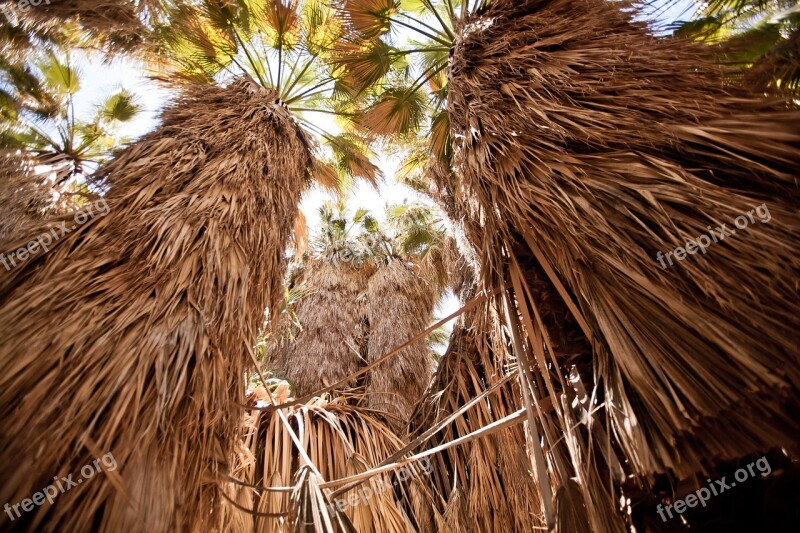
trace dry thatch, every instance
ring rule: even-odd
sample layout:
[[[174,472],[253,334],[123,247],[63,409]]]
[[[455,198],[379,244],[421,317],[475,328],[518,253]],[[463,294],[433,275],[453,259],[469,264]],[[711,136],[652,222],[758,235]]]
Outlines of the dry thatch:
[[[486,283],[494,287],[516,278],[516,309],[505,320],[521,319],[525,324],[512,329],[525,336],[523,352],[536,351],[540,387],[563,392],[568,351],[555,353],[550,339],[560,337],[540,314],[540,294],[530,280],[539,278],[560,301],[583,338],[574,346],[591,346],[593,369],[581,378],[603,388],[611,431],[634,473],[673,470],[682,476],[705,469],[704,459],[739,456],[781,445],[794,446],[800,429],[789,413],[797,407],[800,370],[796,334],[800,309],[796,295],[798,228],[796,173],[800,143],[800,114],[780,102],[766,102],[743,90],[724,86],[722,72],[703,47],[686,42],[655,38],[619,4],[597,0],[496,0],[460,27],[451,61],[449,111],[457,144],[455,162],[466,197],[478,203],[470,219],[482,226],[473,243],[485,262]],[[766,202],[772,219],[755,225],[663,271],[655,258],[722,224],[728,224]],[[544,368],[545,354],[558,356],[562,370],[552,377]],[[569,412],[558,408],[561,430],[568,434]],[[573,465],[581,454],[570,448]]]
[[[0,244],[16,238],[24,238],[27,234],[27,228],[40,222],[52,204],[52,198],[49,190],[41,186],[41,180],[34,172],[30,162],[20,155],[7,152],[0,152],[0,212],[2,219],[0,226]]]
[[[143,38],[147,31],[145,20],[161,13],[166,3],[162,0],[50,0],[46,2],[42,0],[38,6],[29,6],[24,10],[16,10],[28,22],[38,27],[51,27],[55,24],[71,21],[75,21],[93,36],[112,48],[127,49],[142,43]],[[19,3],[19,0],[3,0],[9,3]]]
[[[303,396],[339,381],[357,371],[363,364],[367,331],[364,293],[371,273],[369,266],[335,257],[322,257],[311,260],[300,282],[305,284],[310,294],[301,299],[296,308],[299,330],[293,338],[284,338],[268,351],[266,366],[292,383],[297,396]],[[358,385],[351,382],[350,387]]]
[[[73,229],[49,250],[0,278],[0,360],[4,369],[0,381],[2,500],[16,502],[49,484],[55,475],[74,473],[103,453],[111,452],[120,467],[60,495],[53,506],[45,504],[14,524],[46,530],[84,530],[90,524],[102,531],[137,531],[186,530],[194,522],[209,524],[219,503],[217,489],[220,477],[228,471],[242,413],[236,404],[244,401],[244,376],[265,310],[283,296],[284,250],[311,165],[310,149],[301,130],[273,93],[246,81],[238,81],[227,88],[192,86],[162,115],[162,125],[98,171],[113,185],[106,197],[110,212]]]
[[[445,519],[437,525],[439,531],[478,532],[483,531],[516,532],[544,526],[540,503],[526,450],[525,434],[522,427],[516,426],[473,442],[470,446],[451,448],[433,458],[433,471],[430,484],[435,496],[436,511]],[[418,437],[467,405],[467,412],[425,443],[425,448],[429,449],[465,436],[511,414],[521,406],[519,388],[505,376],[500,357],[496,358],[483,325],[471,321],[485,315],[485,309],[479,313],[471,313],[460,318],[453,330],[448,349],[441,359],[433,382],[412,418],[412,437]],[[479,402],[473,400],[482,395],[485,399]]]
[[[414,265],[398,258],[389,257],[369,281],[367,292],[370,332],[368,344],[368,360],[372,363],[404,343],[429,326],[432,320],[436,296],[429,283],[419,275]],[[379,365],[368,374],[366,387],[367,405],[389,417],[394,427],[399,428],[405,425],[416,403],[421,397],[430,380],[433,360],[429,349],[423,339],[405,349],[398,355]]]
[[[96,195],[78,187],[76,181],[72,179],[73,163],[59,154],[42,155],[10,150],[0,150],[0,212],[3,218],[0,224],[0,243],[21,239],[25,241],[36,235],[32,233],[46,218],[70,213],[89,201],[98,199]]]
[[[226,528],[226,531],[330,531],[387,532],[430,531],[430,496],[424,485],[427,471],[418,465],[409,466],[399,478],[391,472],[377,474],[346,490],[336,481],[371,469],[402,448],[404,443],[385,425],[362,408],[334,403],[314,402],[287,410],[285,422],[274,412],[254,411],[248,414],[243,425],[245,432],[242,448],[234,475],[248,485],[232,484],[229,497],[239,505],[227,505],[225,511],[234,523],[242,523],[243,529]],[[323,505],[315,505],[313,510],[306,508],[308,498],[291,494],[285,488],[294,485],[296,476],[302,478],[306,470],[314,472],[319,496],[324,499]],[[314,521],[322,522],[325,514],[334,523],[338,517],[346,526],[333,529],[313,525]],[[254,392],[256,397],[266,396],[263,388]],[[338,516],[337,501],[344,512],[344,516]],[[259,514],[249,514],[242,511],[249,508]]]

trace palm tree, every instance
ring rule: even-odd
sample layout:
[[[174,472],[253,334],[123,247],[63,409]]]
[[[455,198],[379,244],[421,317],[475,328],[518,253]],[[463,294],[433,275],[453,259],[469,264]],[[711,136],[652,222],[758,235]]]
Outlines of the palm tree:
[[[5,442],[0,460],[6,501],[16,501],[50,483],[54,473],[78,472],[101,453],[112,452],[120,468],[61,495],[55,504],[25,515],[14,526],[78,530],[92,523],[101,531],[151,531],[219,527],[220,487],[229,471],[239,433],[246,370],[255,362],[251,350],[266,309],[280,308],[286,248],[301,191],[308,185],[313,164],[306,137],[273,92],[243,79],[223,88],[199,85],[188,89],[162,114],[160,127],[112,158],[96,174],[112,183],[105,197],[108,212],[70,230],[49,248],[0,278],[0,330],[4,339],[0,355],[5,371],[0,379],[0,430]]]
[[[303,497],[299,500],[274,488],[291,484],[295,475],[302,475],[307,455],[313,468],[319,468],[320,480],[335,480],[371,469],[403,449],[403,426],[430,379],[432,358],[424,338],[412,343],[389,360],[370,369],[366,367],[399,346],[429,325],[438,292],[433,289],[435,279],[424,279],[421,272],[443,272],[441,265],[434,266],[441,239],[441,229],[429,209],[419,204],[388,207],[388,224],[383,226],[363,208],[350,215],[344,198],[320,208],[321,226],[298,270],[290,276],[289,298],[301,297],[288,304],[278,320],[284,325],[282,334],[275,334],[265,342],[265,365],[274,376],[286,377],[293,386],[296,406],[287,411],[288,422],[301,434],[302,452],[293,448],[287,428],[272,409],[263,413],[258,410],[269,406],[267,389],[257,385],[253,394],[254,414],[243,422],[245,453],[236,472],[243,483],[230,493],[232,521],[244,518],[235,509],[253,509],[262,514],[255,518],[256,531],[285,530],[287,514],[300,514],[321,530],[330,508],[313,508],[316,498]],[[411,523],[425,531],[433,528],[429,493],[420,479],[405,484],[387,471],[348,491],[334,486],[324,490],[326,502],[351,501],[357,491],[370,490],[370,501],[348,504],[337,519],[349,521],[359,531],[406,531]],[[247,487],[268,486],[259,496]],[[346,381],[348,377],[359,372],[365,377]],[[387,487],[403,487],[399,495]],[[322,389],[330,394],[313,398]],[[344,490],[336,499],[334,490]],[[285,398],[274,402],[287,404]]]
[[[5,154],[4,161],[8,168],[4,173],[17,186],[8,185],[6,190],[11,192],[13,200],[6,198],[7,224],[0,233],[0,237],[12,234],[21,225],[30,225],[48,214],[63,213],[76,208],[95,197],[104,185],[91,179],[93,169],[108,159],[111,152],[127,141],[115,134],[119,127],[134,118],[140,109],[134,96],[125,89],[120,89],[107,97],[99,104],[91,120],[80,120],[75,113],[76,95],[81,88],[80,72],[70,64],[69,57],[62,61],[51,51],[43,61],[25,70],[23,78],[12,76],[6,79],[9,99],[3,123],[7,129],[0,137],[0,149]],[[45,102],[55,105],[56,114],[29,103]]]
[[[447,284],[447,274],[443,259],[444,229],[431,208],[422,204],[403,204],[387,207],[387,224],[392,236],[379,238],[381,245],[371,259],[376,271],[367,283],[366,293],[369,334],[367,350],[367,362],[373,363],[427,328],[432,321],[434,308]],[[433,364],[432,352],[425,339],[419,339],[390,359],[378,365],[367,374],[366,394],[369,407],[390,417],[396,431],[404,431],[413,410],[429,383]]]
[[[790,202],[798,196],[792,169],[796,164],[797,116],[781,103],[771,104],[724,82],[728,77],[705,50],[679,40],[657,39],[618,6],[592,0],[578,8],[566,1],[497,2],[462,5],[464,16],[449,4],[421,3],[440,26],[427,28],[429,46],[445,45],[451,55],[446,80],[430,88],[445,87],[453,159],[436,143],[421,151],[414,138],[409,166],[421,165],[436,200],[462,228],[462,234],[481,258],[483,288],[493,290],[516,280],[514,292],[483,313],[499,312],[506,329],[493,334],[495,357],[519,361],[520,398],[528,409],[528,432],[547,441],[549,472],[530,446],[547,526],[566,520],[588,523],[600,531],[623,528],[612,509],[614,499],[600,479],[624,479],[614,467],[627,461],[637,474],[673,469],[680,477],[702,469],[701,459],[717,456],[733,457],[788,442],[785,412],[796,399],[797,373],[788,329],[749,308],[750,294],[760,294],[758,310],[774,306],[786,310],[786,325],[797,312],[784,304],[790,297],[791,273],[797,266],[785,253],[796,245],[784,223],[766,227],[768,252],[751,241],[735,251],[723,245],[717,255],[733,269],[722,272],[707,261],[691,266],[688,274],[652,271],[656,251],[672,249],[716,223],[733,220],[767,200],[791,226]],[[404,17],[402,3],[364,0],[344,3],[354,34],[341,60],[354,80],[392,87],[391,59],[425,54],[414,45],[393,48],[389,28]],[[549,414],[534,406],[544,398],[579,394],[565,379],[573,368],[580,383],[594,384],[601,395],[614,401],[607,428],[594,423],[594,431],[620,436],[601,450],[591,449],[606,438],[559,440],[553,428],[568,436],[574,420],[587,415],[557,407]],[[405,142],[418,124],[425,125],[421,87],[442,64],[419,62],[419,78],[397,99],[390,93],[367,110],[373,128]],[[735,411],[740,404],[775,424],[750,426],[746,446],[725,431],[754,418]],[[787,371],[775,373],[764,358],[765,342],[781,359]],[[602,457],[612,476],[579,458],[588,453]],[[736,331],[717,339],[712,323],[736,324]],[[716,417],[732,422],[698,428],[689,421]],[[703,192],[702,208],[681,199]],[[643,135],[641,124],[658,125],[657,134]],[[562,509],[586,509],[587,516],[571,516]],[[778,384],[778,396],[764,395],[770,383]],[[777,137],[747,134],[756,131],[777,131]],[[537,374],[528,374],[528,361],[535,361]],[[746,269],[735,254],[751,258]],[[760,284],[773,288],[764,295]]]
[[[553,482],[557,513],[549,512],[548,525],[567,519],[560,509],[586,509],[586,516],[572,517],[601,530],[621,530],[622,524],[602,515],[616,498],[603,481],[672,470],[680,479],[707,470],[713,458],[735,458],[790,444],[798,428],[788,415],[797,406],[800,371],[794,334],[798,313],[793,282],[798,264],[789,251],[797,248],[795,200],[799,197],[792,169],[797,167],[798,113],[723,82],[723,71],[703,47],[681,40],[655,38],[618,5],[597,0],[581,2],[496,0],[460,26],[450,65],[448,104],[455,144],[455,170],[474,206],[464,206],[482,231],[473,233],[473,244],[484,256],[484,279],[491,289],[511,283],[515,290],[498,303],[509,335],[500,334],[520,363],[520,381],[529,411],[529,428],[544,436],[549,463],[561,465],[539,480]],[[683,262],[661,267],[656,256],[735,220],[751,228]],[[587,400],[542,413],[539,402],[546,397],[573,396]],[[591,440],[571,429],[581,417],[592,419]],[[758,206],[772,214],[769,223],[746,222]],[[553,428],[567,438],[562,445],[551,438]],[[605,407],[604,420],[589,413]],[[527,372],[531,361],[537,374]]]

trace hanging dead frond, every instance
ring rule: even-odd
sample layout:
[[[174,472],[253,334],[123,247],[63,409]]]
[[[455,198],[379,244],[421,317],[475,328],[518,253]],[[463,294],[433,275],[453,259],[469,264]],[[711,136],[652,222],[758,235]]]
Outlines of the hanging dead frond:
[[[545,524],[528,454],[526,450],[526,439],[522,426],[516,426],[472,442],[470,446],[453,447],[433,457],[431,481],[437,511],[444,517],[443,530],[464,532],[497,531],[507,533],[543,528]],[[423,449],[430,449],[470,434],[517,411],[521,405],[519,388],[506,375],[502,357],[496,358],[488,330],[480,321],[489,319],[486,306],[481,306],[463,317],[454,325],[448,349],[441,359],[434,379],[412,417],[410,437],[417,438],[466,407],[467,412],[426,441]],[[462,299],[473,293],[466,287],[462,294]]]
[[[403,447],[403,442],[380,420],[361,407],[319,401],[289,409],[287,418],[302,445],[305,454],[319,470],[319,476],[309,469],[277,413],[255,411],[247,415],[244,426],[246,453],[242,453],[235,473],[244,483],[239,484],[240,502],[249,499],[242,509],[228,504],[225,513],[246,515],[245,510],[252,509],[254,527],[249,531],[325,531],[333,523],[333,531],[396,532],[429,531],[431,518],[430,495],[425,487],[428,470],[413,464],[397,471],[377,474],[332,497],[332,488],[323,487],[337,480],[370,470]],[[286,489],[294,483],[292,492]]]
[[[0,214],[2,218],[0,225],[0,241],[4,246],[3,251],[11,251],[5,249],[5,243],[12,240],[28,237],[28,228],[37,224],[44,218],[52,206],[53,200],[50,189],[44,186],[43,181],[35,171],[33,162],[22,155],[8,151],[1,151],[0,156]]]
[[[109,46],[109,50],[128,50],[143,43],[143,38],[148,29],[146,24],[147,20],[160,15],[171,4],[181,4],[180,0],[173,0],[168,3],[164,0],[47,0],[43,0],[36,5],[31,4],[24,6],[14,7],[18,15],[35,26],[48,26],[55,23],[74,22],[105,45]]]

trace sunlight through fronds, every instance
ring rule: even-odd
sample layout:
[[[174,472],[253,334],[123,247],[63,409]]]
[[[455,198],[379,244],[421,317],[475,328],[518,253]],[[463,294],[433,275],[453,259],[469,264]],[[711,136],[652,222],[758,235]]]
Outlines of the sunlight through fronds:
[[[320,141],[319,162],[314,173],[326,188],[334,187],[346,191],[351,180],[362,178],[373,184],[381,178],[380,172],[371,161],[370,138],[366,132],[359,133],[357,140],[352,132],[357,121],[358,108],[353,101],[353,91],[344,80],[345,68],[332,62],[333,46],[343,38],[345,29],[339,13],[322,0],[250,0],[234,3],[221,0],[202,0],[195,9],[174,11],[170,26],[159,27],[166,43],[162,55],[163,61],[161,67],[174,76],[194,81],[223,84],[235,76],[245,74],[263,86],[274,90],[311,137]],[[336,167],[336,180],[331,170],[331,166]]]

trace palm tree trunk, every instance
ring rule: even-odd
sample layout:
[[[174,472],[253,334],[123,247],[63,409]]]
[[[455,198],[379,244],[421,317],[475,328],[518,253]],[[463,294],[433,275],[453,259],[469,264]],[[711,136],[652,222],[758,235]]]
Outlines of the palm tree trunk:
[[[605,446],[623,455],[627,472],[637,475],[673,471],[680,479],[705,470],[712,460],[765,452],[773,447],[796,448],[800,393],[800,357],[796,341],[800,312],[795,283],[799,270],[796,172],[800,143],[800,114],[786,103],[771,101],[724,82],[724,70],[711,59],[707,48],[679,40],[655,38],[616,3],[594,0],[500,0],[489,4],[461,27],[451,59],[449,109],[456,146],[455,171],[462,200],[459,209],[466,211],[472,244],[484,260],[483,281],[490,289],[505,284],[512,264],[519,264],[536,306],[569,312],[566,335],[553,315],[537,320],[553,340],[562,379],[573,365],[605,412],[593,416],[615,438]],[[706,234],[710,245],[678,260],[674,250]],[[526,326],[528,346],[541,340]],[[735,233],[721,239],[722,224]],[[569,412],[560,427],[568,434]],[[522,310],[525,298],[517,292],[516,299]],[[575,471],[582,468],[572,454]]]
[[[17,502],[52,482],[54,475],[75,474],[102,454],[112,453],[118,467],[59,495],[53,506],[45,505],[17,520],[21,528],[36,523],[45,530],[80,530],[94,523],[103,531],[163,531],[210,527],[219,501],[218,487],[232,460],[244,396],[244,377],[266,308],[275,309],[283,294],[284,250],[312,162],[305,136],[274,93],[242,80],[225,88],[202,86],[187,88],[175,104],[163,113],[161,127],[124,151],[97,172],[111,182],[106,213],[76,226],[44,252],[0,278],[0,359],[5,370],[0,377],[0,431],[4,444],[0,457],[4,501]]]

